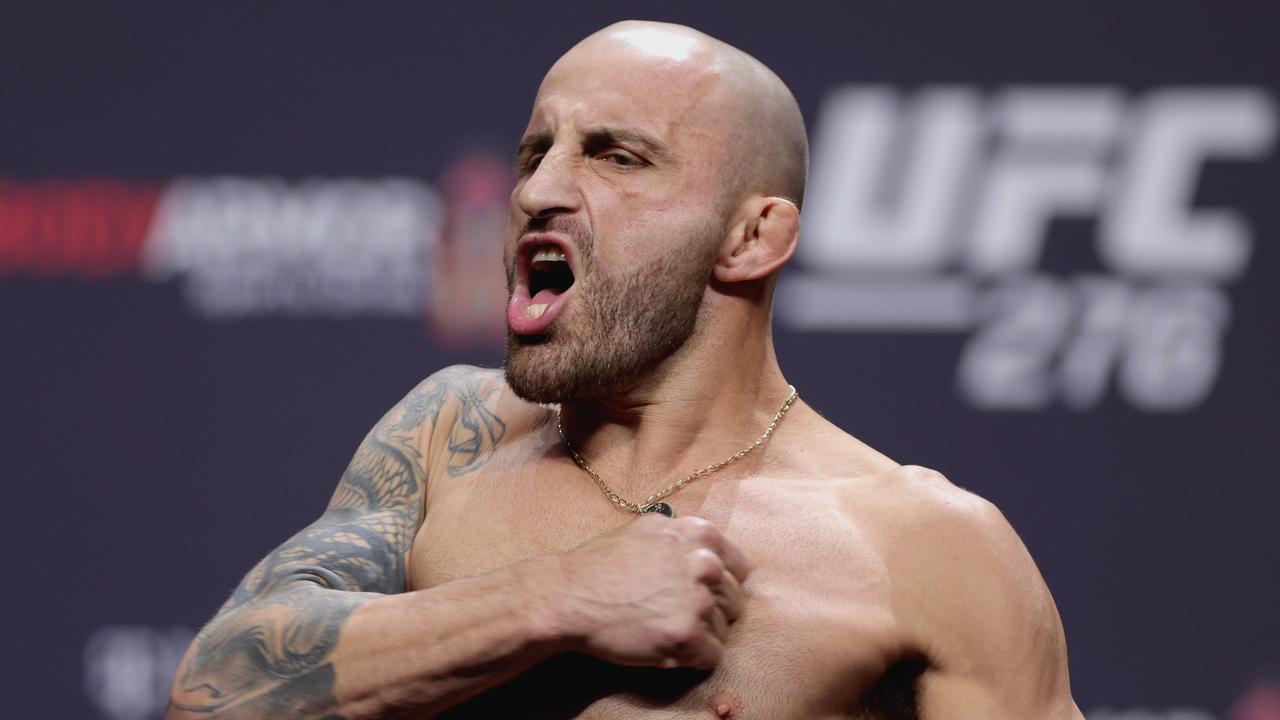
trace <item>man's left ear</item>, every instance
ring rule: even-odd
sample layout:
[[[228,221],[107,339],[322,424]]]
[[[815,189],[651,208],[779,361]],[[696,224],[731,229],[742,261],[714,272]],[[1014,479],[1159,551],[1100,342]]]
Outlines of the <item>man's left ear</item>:
[[[714,277],[720,282],[741,282],[767,277],[788,260],[794,252],[798,241],[800,221],[798,207],[788,199],[777,197],[757,197],[749,200],[741,210],[743,220],[733,225],[723,244],[714,269]]]

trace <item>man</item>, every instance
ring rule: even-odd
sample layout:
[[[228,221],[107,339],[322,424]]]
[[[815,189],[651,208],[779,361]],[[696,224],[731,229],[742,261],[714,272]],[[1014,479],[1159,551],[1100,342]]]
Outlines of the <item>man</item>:
[[[193,643],[175,679],[168,717],[278,718],[470,717],[603,718],[1080,718],[1068,687],[1065,641],[1052,599],[1023,545],[996,509],[929,470],[901,466],[829,424],[796,397],[779,370],[770,338],[773,281],[797,244],[807,153],[803,123],[793,97],[775,74],[744,53],[686,27],[629,21],[608,27],[568,51],[543,79],[520,149],[505,257],[510,293],[506,373],[451,367],[428,378],[380,421],[361,445],[323,516],[261,561]]]

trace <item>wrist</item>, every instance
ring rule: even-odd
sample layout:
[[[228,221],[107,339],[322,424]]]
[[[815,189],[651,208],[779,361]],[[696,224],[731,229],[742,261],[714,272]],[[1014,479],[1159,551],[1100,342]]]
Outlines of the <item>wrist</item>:
[[[589,634],[589,621],[585,614],[574,608],[570,594],[565,592],[566,584],[560,556],[545,556],[519,563],[511,568],[522,591],[518,596],[523,599],[518,611],[523,615],[532,646],[544,649],[550,654],[580,650]]]

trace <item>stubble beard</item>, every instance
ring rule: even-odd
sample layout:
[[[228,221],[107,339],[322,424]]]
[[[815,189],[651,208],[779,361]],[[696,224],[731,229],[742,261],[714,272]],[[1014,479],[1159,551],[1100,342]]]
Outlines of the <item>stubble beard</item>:
[[[608,271],[592,262],[592,239],[583,232],[572,233],[579,258],[585,259],[585,276],[577,279],[571,305],[546,334],[534,338],[518,336],[508,330],[505,366],[506,381],[517,395],[532,402],[549,403],[616,396],[634,388],[664,359],[681,347],[694,331],[703,295],[709,280],[716,244],[708,229],[681,245],[681,250],[627,274]]]

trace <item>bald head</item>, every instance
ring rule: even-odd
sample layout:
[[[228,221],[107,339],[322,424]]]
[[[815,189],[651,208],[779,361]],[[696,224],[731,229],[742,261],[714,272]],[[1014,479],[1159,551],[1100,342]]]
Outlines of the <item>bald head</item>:
[[[716,117],[724,147],[719,168],[725,181],[725,201],[731,204],[748,194],[782,197],[802,205],[808,165],[808,143],[803,119],[797,102],[785,83],[763,63],[741,50],[701,32],[682,25],[645,21],[623,21],[606,27],[583,40],[556,63],[572,62],[576,55],[589,55],[594,62],[628,61],[637,63],[639,72],[646,68],[672,70],[694,83],[698,97],[690,103],[705,103]]]
[[[562,56],[542,80],[517,151],[517,181],[513,190],[506,251],[509,285],[507,380],[522,397],[540,402],[607,396],[635,388],[658,365],[693,341],[713,343],[716,327],[767,342],[772,293],[779,269],[794,251],[800,229],[798,208],[804,189],[808,143],[795,99],[776,75],[747,54],[685,26],[624,21],[591,35]],[[533,265],[555,249],[571,272],[569,284],[546,284],[552,277]]]

